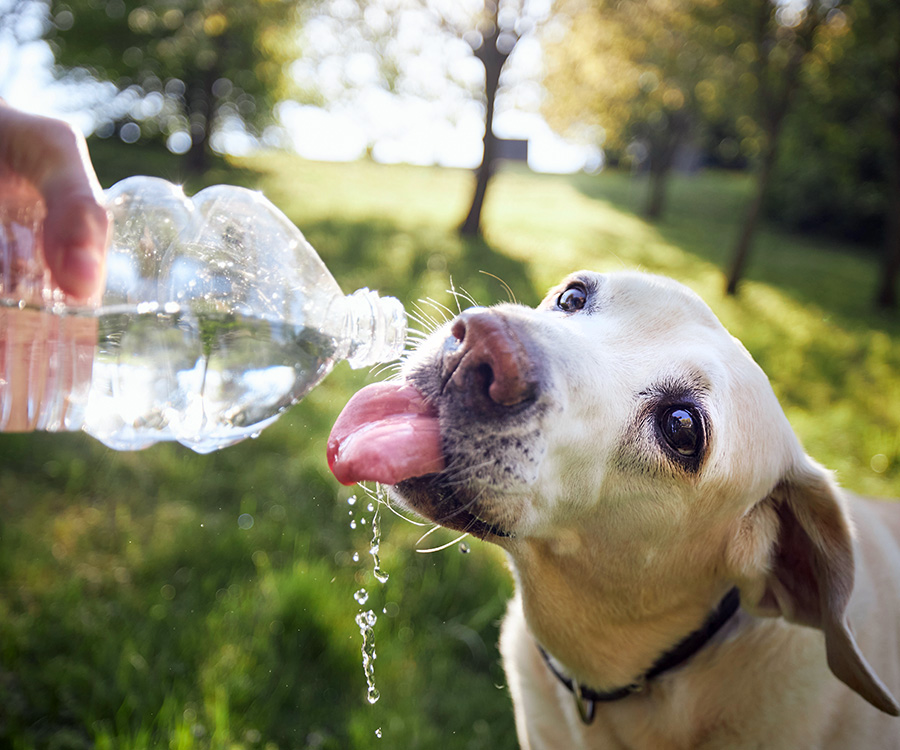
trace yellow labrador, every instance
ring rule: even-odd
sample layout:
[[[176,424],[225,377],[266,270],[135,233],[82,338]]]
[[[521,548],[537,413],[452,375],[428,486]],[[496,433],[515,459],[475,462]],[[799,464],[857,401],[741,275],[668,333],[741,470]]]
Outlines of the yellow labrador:
[[[468,531],[502,547],[509,555],[518,591],[504,622],[501,645],[522,748],[732,749],[899,748],[900,673],[900,507],[848,496],[802,450],[761,370],[696,295],[672,281],[635,273],[603,275],[580,271],[549,293],[537,310],[509,304],[469,310],[431,336],[407,359],[401,381],[373,385],[353,397],[336,424],[329,445],[329,462],[340,481],[374,480],[391,485],[399,503],[447,527]]]

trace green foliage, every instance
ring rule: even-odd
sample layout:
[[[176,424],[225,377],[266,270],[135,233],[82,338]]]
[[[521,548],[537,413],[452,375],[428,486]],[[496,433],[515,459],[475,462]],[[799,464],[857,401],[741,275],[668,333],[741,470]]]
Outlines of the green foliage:
[[[787,125],[768,203],[769,213],[792,228],[876,243],[882,239],[887,215],[898,207],[889,205],[888,190],[893,148],[888,123],[897,120],[900,104],[898,81],[900,56],[900,5],[890,0],[850,0],[833,17],[833,32],[817,46],[814,63],[806,71],[805,96]]]
[[[135,453],[113,453],[83,435],[1,435],[0,455],[0,745],[21,748],[267,748],[515,748],[512,712],[497,651],[498,624],[512,585],[499,552],[477,542],[465,556],[455,546],[430,556],[413,551],[424,530],[383,511],[382,563],[391,578],[382,586],[372,576],[370,499],[359,489],[340,488],[326,469],[324,440],[340,408],[354,391],[377,376],[339,367],[302,402],[256,439],[205,457],[170,444]],[[455,309],[450,283],[488,305],[507,296],[494,274],[507,281],[521,301],[531,304],[565,273],[583,267],[605,270],[638,267],[675,276],[698,290],[767,370],[799,435],[816,458],[836,470],[845,486],[874,494],[900,496],[900,324],[869,312],[868,301],[877,269],[844,245],[821,246],[766,229],[740,299],[722,299],[719,265],[750,185],[741,175],[712,174],[675,180],[671,218],[650,227],[633,213],[643,182],[612,171],[596,177],[541,177],[519,169],[501,171],[486,206],[484,243],[463,243],[454,231],[472,179],[466,171],[308,162],[281,154],[241,161],[235,178],[260,187],[302,228],[346,291],[365,285],[419,304],[422,312],[441,319],[437,304]],[[366,587],[376,623],[375,681],[382,698],[373,706],[366,702],[354,592]],[[418,546],[431,548],[454,538],[440,531]]]
[[[633,139],[640,138],[649,143],[651,150],[662,151],[673,136],[682,138],[691,120],[697,119],[699,102],[695,98],[695,90],[705,67],[700,50],[694,38],[697,24],[691,13],[691,4],[681,0],[655,0],[651,3],[643,2],[594,0],[589,3],[559,3],[558,10],[571,26],[567,34],[548,46],[548,72],[544,80],[550,94],[543,111],[550,124],[565,132],[576,133],[590,126],[594,129],[602,145],[616,155],[623,154]]]
[[[219,0],[116,0],[98,3],[93,0],[68,0],[49,3],[52,23],[47,37],[60,70],[72,76],[86,75],[115,84],[120,92],[128,92],[129,116],[140,122],[144,135],[166,137],[178,133],[203,146],[211,134],[239,124],[258,131],[270,121],[274,105],[292,92],[287,66],[298,56],[295,40],[297,3],[292,0],[257,0],[242,2]]]

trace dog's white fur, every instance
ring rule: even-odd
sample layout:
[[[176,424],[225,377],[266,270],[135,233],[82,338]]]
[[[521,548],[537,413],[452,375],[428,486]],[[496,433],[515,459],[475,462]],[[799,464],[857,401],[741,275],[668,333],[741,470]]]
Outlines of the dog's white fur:
[[[501,649],[514,703],[520,745],[531,750],[571,748],[673,749],[728,748],[900,748],[900,723],[893,695],[900,695],[900,508],[848,496],[801,449],[763,372],[697,296],[678,283],[642,274],[597,275],[581,271],[560,284],[536,310],[506,304],[490,309],[539,362],[541,385],[533,418],[497,425],[496,434],[517,439],[488,443],[498,467],[517,467],[513,473],[453,466],[455,481],[471,483],[475,516],[512,534],[490,538],[509,553],[517,589],[503,626]],[[741,609],[701,652],[686,664],[651,681],[642,692],[613,703],[600,703],[590,726],[580,720],[573,696],[550,671],[537,650],[540,643],[565,673],[583,685],[602,691],[630,684],[663,653],[699,625],[733,585],[740,588]],[[654,427],[651,402],[666,390],[687,390],[702,404],[707,430],[705,454],[697,471],[687,470],[667,454]],[[412,357],[406,373],[413,380],[434,365],[444,330]],[[589,295],[584,309],[566,312],[557,307],[560,293],[574,284]],[[456,462],[465,454],[466,431],[456,423],[445,437]]]

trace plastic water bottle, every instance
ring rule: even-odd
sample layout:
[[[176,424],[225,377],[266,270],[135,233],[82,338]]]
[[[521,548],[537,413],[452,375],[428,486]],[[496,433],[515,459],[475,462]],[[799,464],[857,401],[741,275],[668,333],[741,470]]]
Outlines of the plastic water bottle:
[[[105,293],[97,305],[75,305],[50,283],[40,250],[41,216],[34,208],[1,207],[0,220],[0,431],[84,431],[116,450],[140,449],[160,441],[174,440],[205,454],[255,435],[306,394],[343,358],[357,368],[398,358],[406,341],[406,316],[400,301],[363,289],[345,296],[317,254],[292,223],[259,193],[232,186],[210,186],[188,199],[179,187],[158,178],[132,177],[116,184],[104,193],[113,226]]]

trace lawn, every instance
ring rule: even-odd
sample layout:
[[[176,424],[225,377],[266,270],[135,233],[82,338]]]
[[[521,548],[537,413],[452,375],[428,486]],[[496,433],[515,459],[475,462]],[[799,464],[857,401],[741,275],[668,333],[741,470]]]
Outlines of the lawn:
[[[329,474],[324,457],[324,439],[341,406],[354,391],[377,376],[339,365],[320,387],[258,438],[206,457],[169,444],[130,454],[112,452],[83,435],[0,435],[0,745],[16,748],[515,748],[511,708],[496,647],[498,624],[512,587],[501,554],[477,541],[424,555],[414,549],[425,528],[380,511],[380,560],[389,580],[377,581],[371,554],[374,499],[361,488],[341,488]],[[740,297],[724,298],[721,271],[751,184],[741,175],[713,173],[675,179],[668,219],[651,226],[635,215],[645,185],[627,174],[539,176],[517,168],[500,172],[488,196],[484,241],[462,242],[454,231],[468,200],[472,175],[461,171],[357,163],[323,164],[274,153],[216,168],[213,178],[259,187],[299,225],[347,292],[364,285],[397,296],[422,318],[441,318],[440,305],[456,308],[451,285],[484,304],[507,299],[506,282],[518,300],[532,305],[562,275],[583,266],[603,270],[638,268],[671,275],[697,289],[765,369],[807,449],[853,491],[900,497],[900,322],[870,309],[878,262],[868,251],[763,229]],[[368,703],[357,614],[370,609],[376,614],[374,680],[381,699]],[[106,184],[142,163],[111,159],[104,149],[94,155]],[[454,541],[441,530],[418,544],[425,549]],[[154,161],[152,170],[176,179],[177,167]]]

